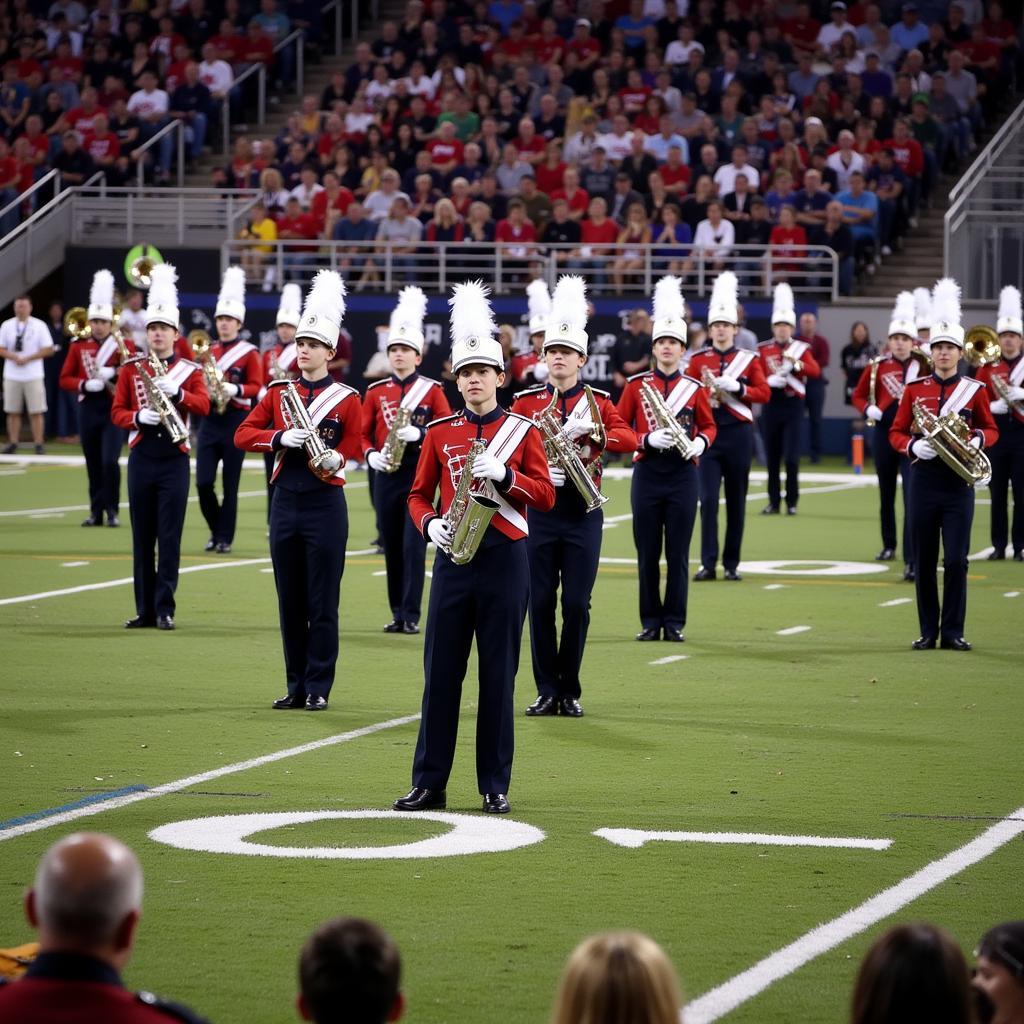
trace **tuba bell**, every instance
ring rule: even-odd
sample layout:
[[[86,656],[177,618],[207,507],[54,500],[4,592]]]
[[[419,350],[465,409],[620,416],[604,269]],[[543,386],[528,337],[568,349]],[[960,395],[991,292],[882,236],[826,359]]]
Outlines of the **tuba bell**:
[[[150,287],[152,268],[163,262],[158,252],[150,246],[143,245],[141,254],[130,263],[126,269],[126,276],[131,285],[142,290],[146,290]]]
[[[63,331],[74,340],[83,340],[91,336],[91,327],[88,320],[86,307],[76,306],[68,310],[64,317],[63,324]]]
[[[964,359],[972,366],[976,368],[996,362],[1000,359],[1002,354],[997,332],[989,325],[980,324],[970,327],[965,334],[964,347]]]

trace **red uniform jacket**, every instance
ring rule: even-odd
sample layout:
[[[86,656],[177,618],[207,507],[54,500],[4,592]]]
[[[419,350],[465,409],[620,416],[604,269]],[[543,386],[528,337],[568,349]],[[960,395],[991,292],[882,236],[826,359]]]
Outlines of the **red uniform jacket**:
[[[677,387],[682,387],[686,396],[677,413],[677,419],[687,427],[691,438],[702,437],[707,447],[713,443],[717,433],[717,429],[706,392],[699,381],[679,372],[667,375],[658,370],[652,370],[630,377],[618,402],[618,410],[624,421],[635,430],[637,439],[637,450],[634,461],[645,458],[647,435],[658,428],[658,424],[649,416],[642,397],[641,385],[645,380],[661,390],[667,401]]]
[[[909,356],[904,362],[889,354],[877,366],[875,394],[875,403],[883,413],[883,418],[891,421],[906,385],[917,378],[919,364]],[[868,365],[864,368],[851,398],[852,403],[862,414],[871,403],[869,392],[872,366]]]
[[[1000,397],[993,387],[991,382],[993,377],[998,376],[1002,378],[1011,386],[1024,386],[1024,355],[1020,355],[1010,362],[1003,358],[994,363],[980,367],[975,377],[986,385],[990,402]],[[1011,407],[1010,415],[1019,422],[1024,423],[1024,415]]]
[[[149,406],[148,396],[139,377],[140,373],[150,373],[149,367],[142,364],[133,364],[124,368],[119,375],[110,417],[116,426],[129,430],[129,446],[136,447],[150,431],[160,434],[164,431],[162,425],[148,426],[139,424],[137,420],[138,410]],[[179,384],[179,392],[172,400],[178,410],[187,430],[189,426],[189,415],[205,416],[209,413],[210,401],[200,367],[196,364],[173,355],[166,362],[169,376]],[[180,446],[181,451],[186,452],[191,448],[187,438]]]
[[[890,445],[901,454],[909,454],[909,446],[919,435],[914,427],[912,410],[915,401],[920,401],[933,413],[944,413],[955,409],[976,435],[982,437],[983,447],[991,447],[998,439],[998,430],[990,410],[988,397],[984,384],[958,374],[944,381],[932,374],[908,384],[905,388],[889,434]]]
[[[91,337],[73,342],[69,348],[60,373],[59,382],[60,389],[77,393],[80,403],[89,395],[104,396],[110,393],[106,390],[99,392],[89,392],[84,389],[85,382],[90,376],[89,367],[90,363],[97,369],[108,367],[119,368],[121,363],[119,347],[110,335],[102,344]],[[130,340],[125,339],[125,344],[130,354],[135,355],[135,347]],[[116,376],[110,383],[116,385]]]
[[[701,381],[705,367],[715,376],[731,376],[741,383],[739,392],[725,392],[725,400],[721,403],[722,414],[726,412],[738,420],[753,423],[752,403],[766,403],[770,398],[770,389],[766,382],[762,364],[757,354],[731,346],[724,351],[708,346],[693,354],[687,367],[687,375]]]
[[[284,345],[279,342],[263,354],[263,379],[266,384],[274,380],[273,373],[275,359],[279,370],[285,372],[288,378],[295,379],[299,374],[296,362],[297,352],[294,342]]]
[[[782,372],[783,354],[786,349],[792,347],[798,351],[799,370],[795,367],[787,376],[788,383],[784,391],[786,396],[798,396],[802,398],[806,396],[805,380],[821,377],[821,369],[811,352],[809,343],[794,339],[783,345],[773,339],[759,343],[758,351],[765,377]]]
[[[514,356],[511,362],[511,370],[513,381],[517,384],[529,383],[530,380],[535,380],[533,369],[541,359],[532,349],[530,352]]]
[[[484,486],[484,481],[477,482],[473,489],[498,499],[501,509],[491,519],[489,529],[496,529],[510,539],[519,540],[528,535],[526,506],[548,512],[554,505],[555,489],[551,481],[541,435],[528,419],[498,408],[480,417],[466,410],[428,425],[408,503],[410,514],[417,528],[424,534],[430,520],[445,513],[450,506],[460,479],[466,456],[473,441],[479,439],[486,441],[490,450],[496,435],[521,430],[522,436],[509,456],[504,449],[495,452],[507,465],[506,479],[492,486]],[[439,488],[440,505],[433,504]]]
[[[361,412],[358,393],[349,386],[336,382],[329,376],[312,383],[302,378],[294,383],[324,443],[342,455],[341,466],[328,483],[335,486],[345,485],[345,461],[361,458],[360,429]],[[308,468],[308,458],[304,449],[286,449],[280,445],[280,436],[291,424],[285,420],[281,405],[281,397],[287,381],[269,383],[265,395],[236,430],[234,442],[237,447],[247,451],[276,453],[271,481],[287,485],[289,477],[299,484],[294,489],[303,489],[318,478]]]
[[[411,424],[421,429],[421,441],[427,425],[431,422],[451,415],[451,409],[440,383],[416,372],[402,380],[393,375],[373,383],[367,388],[362,407],[362,448],[364,456],[372,451],[380,451],[383,447],[399,407],[403,402],[412,412]]]
[[[264,384],[263,363],[257,348],[249,342],[238,340],[226,344],[214,341],[211,346],[211,356],[223,372],[224,380],[240,387],[239,395],[228,402],[228,408],[249,410]]]

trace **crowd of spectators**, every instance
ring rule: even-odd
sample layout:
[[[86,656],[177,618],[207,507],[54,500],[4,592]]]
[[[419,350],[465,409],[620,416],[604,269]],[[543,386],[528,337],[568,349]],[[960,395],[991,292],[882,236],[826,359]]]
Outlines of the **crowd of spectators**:
[[[696,259],[713,269],[742,256],[740,270],[760,284],[813,271],[804,257],[818,245],[838,252],[842,293],[850,293],[855,269],[869,274],[914,225],[943,171],[957,172],[1017,81],[1019,36],[998,2],[900,3],[721,0],[409,0],[403,20],[383,22],[377,39],[357,45],[352,63],[335,73],[321,97],[306,97],[276,140],[240,140],[230,166],[217,171],[217,183],[256,186],[264,192],[264,214],[277,221],[283,237],[351,243],[345,263],[357,289],[378,279],[381,260],[367,257],[367,241],[395,241],[399,272],[411,274],[417,252],[424,267],[426,241],[495,243],[505,265],[528,276],[548,257],[619,289],[638,283],[646,247],[657,253],[657,272],[691,273]]]

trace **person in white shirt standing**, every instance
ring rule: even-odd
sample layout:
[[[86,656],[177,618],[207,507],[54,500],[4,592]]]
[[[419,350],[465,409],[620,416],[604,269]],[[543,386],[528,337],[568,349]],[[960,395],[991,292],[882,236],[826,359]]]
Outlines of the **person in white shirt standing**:
[[[166,91],[157,87],[157,77],[152,71],[144,71],[140,77],[141,88],[131,95],[127,104],[128,111],[140,120],[140,142],[145,143],[155,136],[169,121],[169,98]],[[172,156],[173,132],[169,132],[160,139],[157,146],[158,152],[154,169],[154,178],[159,183],[166,183],[169,179],[169,170]],[[131,155],[135,158],[135,150]]]
[[[11,454],[17,450],[21,429],[23,412],[28,413],[36,454],[44,454],[44,415],[47,410],[44,379],[44,359],[53,353],[51,334],[43,320],[31,316],[32,304],[28,295],[20,295],[14,302],[15,317],[7,320],[0,326],[0,357],[4,362],[3,395],[7,421],[8,444],[3,450],[3,454]]]

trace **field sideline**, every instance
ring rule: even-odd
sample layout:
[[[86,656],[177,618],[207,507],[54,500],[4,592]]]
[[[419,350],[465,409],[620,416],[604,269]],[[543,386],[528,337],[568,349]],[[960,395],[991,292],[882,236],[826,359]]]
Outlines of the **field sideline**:
[[[511,823],[480,816],[473,769],[474,683],[467,682],[459,752],[449,792],[450,820],[337,816],[388,807],[407,788],[422,684],[422,637],[387,636],[382,557],[367,552],[374,531],[363,474],[350,475],[348,561],[342,587],[341,662],[329,712],[275,714],[268,703],[283,690],[276,601],[266,548],[262,472],[243,473],[238,537],[230,556],[208,555],[194,491],[186,522],[175,634],[125,633],[120,624],[132,614],[130,529],[83,530],[86,474],[71,459],[0,459],[0,769],[0,947],[29,940],[19,903],[40,854],[56,838],[80,827],[110,831],[140,852],[147,884],[142,930],[127,983],[166,993],[219,1023],[290,1021],[298,946],[315,923],[341,912],[372,916],[392,932],[402,948],[410,1020],[434,1024],[545,1020],[563,959],[584,934],[611,927],[637,927],[652,934],[673,957],[692,1005],[687,1022],[844,1021],[856,965],[869,942],[894,920],[928,918],[949,928],[968,952],[990,924],[1024,915],[1016,881],[1024,868],[1024,796],[1017,767],[1024,710],[1019,652],[1024,566],[988,562],[988,492],[978,492],[966,631],[973,653],[910,651],[917,629],[912,587],[900,581],[901,563],[878,564],[877,488],[835,462],[804,478],[799,516],[762,518],[763,473],[752,481],[745,544],[745,582],[692,584],[685,645],[639,644],[627,474],[614,471],[585,669],[583,720],[518,720]],[[292,816],[248,823],[263,856],[183,850],[171,842],[210,842],[211,827],[163,828],[192,819],[260,813]],[[486,844],[513,822],[525,826],[518,849],[451,856],[387,857],[371,848],[430,841],[447,853],[461,829]],[[524,708],[534,689],[525,645],[515,701]],[[858,845],[805,845],[822,838],[876,841]],[[297,821],[300,811],[333,815]]]

